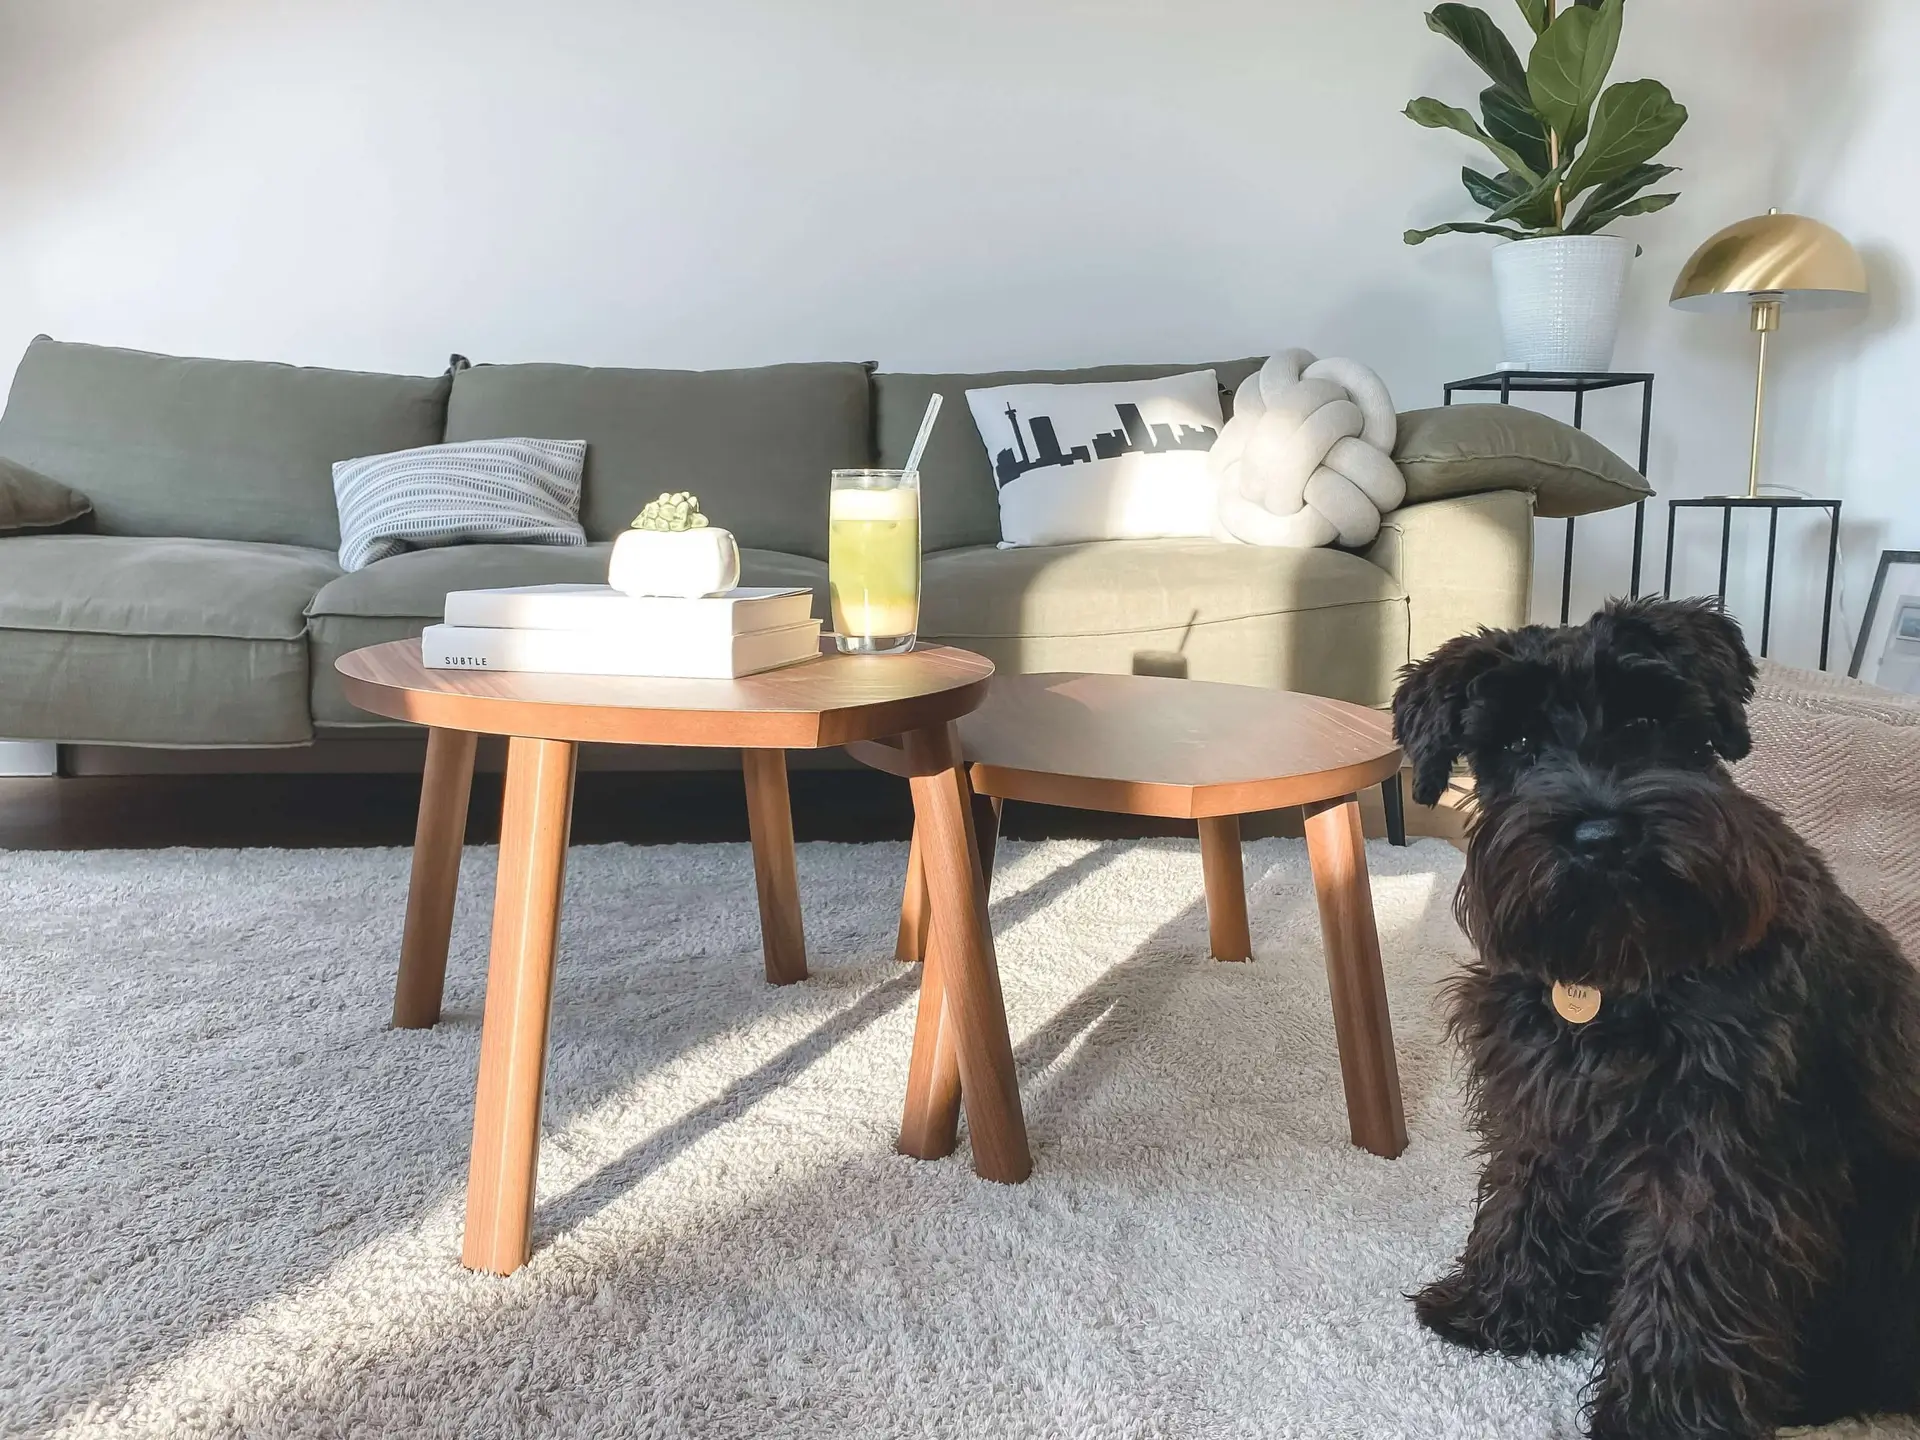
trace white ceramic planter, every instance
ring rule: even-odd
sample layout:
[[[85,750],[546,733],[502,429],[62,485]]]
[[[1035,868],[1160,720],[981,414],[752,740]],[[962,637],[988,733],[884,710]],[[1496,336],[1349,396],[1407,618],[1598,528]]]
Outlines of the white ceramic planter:
[[[711,527],[680,531],[630,529],[616,538],[609,566],[609,586],[628,595],[694,598],[721,593],[737,586],[740,576],[740,559],[735,537],[725,529]]]
[[[1506,361],[1532,370],[1607,371],[1612,361],[1629,274],[1637,247],[1632,240],[1607,235],[1545,237],[1501,244],[1493,253],[1493,269]]]

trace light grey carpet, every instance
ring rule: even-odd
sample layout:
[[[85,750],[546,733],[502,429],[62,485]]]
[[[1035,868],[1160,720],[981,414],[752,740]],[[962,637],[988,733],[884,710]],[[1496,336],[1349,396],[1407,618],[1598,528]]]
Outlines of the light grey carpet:
[[[993,910],[1038,1168],[1021,1188],[977,1181],[962,1154],[928,1165],[892,1153],[911,1027],[914,974],[888,959],[904,847],[801,847],[813,981],[778,991],[761,982],[745,847],[580,849],[569,878],[534,1261],[510,1281],[468,1275],[456,1262],[493,853],[469,855],[443,1026],[429,1033],[384,1028],[408,866],[404,851],[0,854],[0,1429],[9,1435],[1370,1436],[1571,1436],[1583,1363],[1488,1361],[1445,1348],[1418,1330],[1402,1293],[1439,1271],[1462,1240],[1474,1182],[1451,1059],[1432,1013],[1433,988],[1464,952],[1447,907],[1459,857],[1440,842],[1370,850],[1414,1145],[1399,1163],[1348,1146],[1311,890],[1297,841],[1248,846],[1257,964],[1208,962],[1197,848],[1173,842],[1005,846]]]

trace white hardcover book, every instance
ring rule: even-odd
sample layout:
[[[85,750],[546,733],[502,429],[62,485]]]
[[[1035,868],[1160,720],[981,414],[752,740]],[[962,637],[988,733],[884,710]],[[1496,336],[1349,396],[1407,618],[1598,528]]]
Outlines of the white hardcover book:
[[[810,619],[801,624],[741,634],[716,636],[665,629],[628,633],[432,625],[421,638],[422,662],[427,668],[533,672],[659,678],[738,678],[818,657],[820,622]]]
[[[606,585],[550,584],[450,592],[445,599],[444,620],[448,625],[493,628],[632,633],[673,630],[717,641],[723,637],[802,624],[810,618],[813,592],[804,588],[741,587],[715,597],[691,598],[629,596]]]

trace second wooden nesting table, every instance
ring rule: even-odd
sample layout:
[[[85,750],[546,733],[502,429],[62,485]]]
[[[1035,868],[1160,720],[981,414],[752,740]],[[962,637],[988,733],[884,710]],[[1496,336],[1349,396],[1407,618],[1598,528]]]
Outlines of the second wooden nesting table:
[[[1397,774],[1402,759],[1388,717],[1363,707],[1315,696],[1244,686],[1130,675],[1061,673],[996,677],[986,701],[957,724],[974,797],[975,827],[988,884],[1000,801],[1011,799],[1116,813],[1197,821],[1213,954],[1222,961],[1252,957],[1240,846],[1239,815],[1300,806],[1317,896],[1351,1136],[1357,1145],[1388,1158],[1403,1153],[1407,1139],[1357,796]],[[963,1083],[950,1044],[929,1043],[914,1054],[936,1063],[933,1072],[912,1074],[902,1146],[917,1154],[940,1154],[954,1145]],[[917,829],[900,924],[900,959],[936,958],[942,950],[937,907],[928,904],[927,838]],[[861,760],[896,774],[915,769],[899,746],[870,742],[847,747]]]

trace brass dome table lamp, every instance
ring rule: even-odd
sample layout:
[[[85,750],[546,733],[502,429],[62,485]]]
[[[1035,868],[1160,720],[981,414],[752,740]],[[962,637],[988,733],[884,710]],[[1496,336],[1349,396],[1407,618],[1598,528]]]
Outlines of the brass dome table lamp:
[[[1752,330],[1760,337],[1747,498],[1759,496],[1769,336],[1780,328],[1783,311],[1845,308],[1864,304],[1868,287],[1864,265],[1851,244],[1834,229],[1814,219],[1775,211],[1730,225],[1704,242],[1683,267],[1669,302],[1677,309],[1709,313],[1749,312]]]
[[[1826,512],[1829,524],[1823,610],[1819,635],[1819,666],[1824,671],[1828,662],[1839,544],[1842,501],[1798,494],[1761,497],[1760,490],[1769,336],[1780,328],[1783,311],[1847,308],[1863,304],[1867,293],[1866,271],[1855,249],[1836,230],[1814,219],[1774,211],[1733,224],[1708,239],[1684,265],[1670,299],[1675,308],[1711,313],[1747,312],[1759,342],[1748,481],[1746,495],[1670,499],[1663,593],[1672,594],[1676,522],[1681,509],[1719,509],[1721,521],[1717,598],[1726,602],[1733,510],[1766,510],[1769,516],[1760,642],[1760,655],[1767,655],[1770,643],[1779,519],[1781,510]]]

